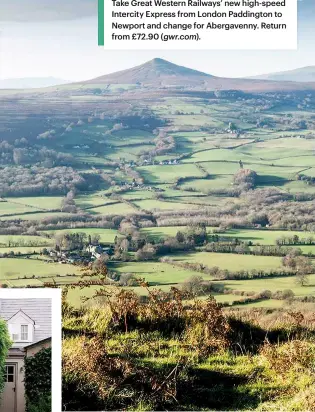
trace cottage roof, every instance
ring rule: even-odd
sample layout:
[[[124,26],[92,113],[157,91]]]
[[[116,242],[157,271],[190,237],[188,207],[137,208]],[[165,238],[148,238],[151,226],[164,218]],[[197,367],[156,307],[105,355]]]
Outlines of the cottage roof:
[[[51,299],[41,298],[12,299],[0,298],[0,317],[7,321],[8,321],[18,313],[23,312],[27,316],[33,321],[35,326],[34,339],[33,344],[44,339],[51,337],[52,321],[51,305],[52,305]]]

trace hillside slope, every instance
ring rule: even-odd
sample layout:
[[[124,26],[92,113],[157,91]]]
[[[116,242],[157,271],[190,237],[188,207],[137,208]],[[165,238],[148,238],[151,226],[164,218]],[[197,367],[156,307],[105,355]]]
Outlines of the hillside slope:
[[[277,81],[281,81],[304,82],[315,82],[315,66],[306,66],[308,67],[299,68],[292,70],[285,71],[272,73],[251,77],[249,78],[255,79],[270,80]]]

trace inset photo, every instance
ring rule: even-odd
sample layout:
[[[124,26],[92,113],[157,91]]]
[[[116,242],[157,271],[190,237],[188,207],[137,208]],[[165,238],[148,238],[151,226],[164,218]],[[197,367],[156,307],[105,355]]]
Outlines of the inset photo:
[[[48,412],[61,410],[61,290],[57,289],[0,289],[0,412]]]

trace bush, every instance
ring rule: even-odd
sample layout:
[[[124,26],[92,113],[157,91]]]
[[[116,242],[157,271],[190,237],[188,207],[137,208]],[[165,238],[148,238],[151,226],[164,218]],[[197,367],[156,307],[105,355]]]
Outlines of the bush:
[[[25,358],[25,386],[26,408],[27,412],[51,412],[51,347],[40,351],[32,357]]]
[[[301,371],[304,369],[308,369],[310,366],[315,364],[315,346],[313,342],[309,342],[301,340],[293,340],[282,345],[273,345],[267,344],[262,348],[261,353],[268,361],[273,369],[277,371],[277,373],[283,374],[287,372],[289,368],[295,368]]]
[[[119,285],[124,286],[137,286],[138,284],[138,282],[134,275],[131,273],[122,273],[120,276],[119,281]]]
[[[192,294],[196,296],[200,295],[204,293],[205,286],[203,285],[204,281],[202,277],[197,275],[194,275],[189,278],[183,282],[182,289],[182,290]]]
[[[50,412],[51,410],[51,396],[49,395],[44,395],[39,398],[38,399],[36,403],[29,402],[27,411],[30,412]]]
[[[4,372],[5,362],[8,352],[9,349],[11,345],[11,341],[8,332],[6,323],[1,319],[0,320],[0,397],[1,399],[1,395],[4,385],[4,378],[3,380]]]

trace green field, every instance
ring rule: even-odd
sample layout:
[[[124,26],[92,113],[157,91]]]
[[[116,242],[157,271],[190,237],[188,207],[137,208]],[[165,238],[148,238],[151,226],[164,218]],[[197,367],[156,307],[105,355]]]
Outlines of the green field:
[[[250,292],[259,292],[265,290],[270,290],[273,292],[280,290],[291,289],[296,296],[314,296],[315,292],[315,275],[310,275],[310,284],[306,286],[301,286],[297,284],[294,276],[292,277],[257,279],[232,281],[234,280],[223,281],[223,282],[227,288]]]
[[[189,205],[183,202],[167,201],[153,200],[149,199],[151,200],[145,200],[137,201],[133,202],[139,207],[144,210],[174,210],[176,207],[176,210],[180,210],[190,208],[195,209],[199,207],[196,205]]]
[[[145,278],[146,281],[153,285],[161,285],[176,284],[180,283],[184,281],[191,276],[197,274],[191,270],[186,270],[173,265],[169,265],[165,263],[157,262],[131,262],[129,263],[117,263],[109,266],[110,269],[115,271],[119,273],[130,273],[134,274],[138,278]]]
[[[128,214],[132,214],[136,213],[136,212],[135,208],[134,208],[129,205],[124,204],[126,203],[119,203],[111,205],[95,207],[95,208],[89,210],[89,213],[93,215],[115,215]]]
[[[270,256],[261,256],[243,255],[220,253],[199,252],[195,253],[175,254],[173,259],[180,262],[197,263],[201,263],[209,267],[216,267],[233,271],[258,269],[265,270],[277,269],[281,267],[281,258]]]
[[[195,165],[191,164],[192,165],[173,165],[153,166],[149,166],[138,168],[139,172],[143,178],[153,184],[160,183],[173,183],[176,179],[180,178],[195,177],[202,177],[202,173],[200,171]]]
[[[34,212],[26,214],[13,214],[9,216],[3,217],[0,216],[0,220],[21,220],[40,221],[52,218],[65,217],[69,216],[69,214],[60,212],[56,212],[56,213],[46,211],[48,212]]]
[[[61,204],[63,197],[59,196],[41,196],[39,197],[24,197],[10,198],[6,198],[7,201],[15,204],[19,204],[34,208],[36,210],[40,209],[51,210],[60,210]]]
[[[24,205],[25,204],[12,203],[8,201],[1,201],[0,204],[0,216],[1,220],[5,216],[9,216],[20,213],[31,213],[35,212],[40,209],[33,207],[32,207]]]
[[[49,262],[45,262],[41,260],[18,258],[1,258],[1,265],[0,280],[7,281],[18,279],[18,278],[23,279],[24,276],[29,277],[33,276],[40,277],[57,277],[58,275],[75,274],[80,274],[80,269],[71,265],[54,263]],[[25,283],[29,282],[26,278]]]
[[[292,231],[268,230],[252,230],[234,229],[230,229],[223,233],[222,232],[222,236],[232,237],[238,238],[244,241],[251,241],[255,244],[268,245],[275,245],[277,239],[281,238],[282,236],[287,237],[296,235],[302,238],[306,238],[310,236],[314,236],[314,234],[310,232]]]

